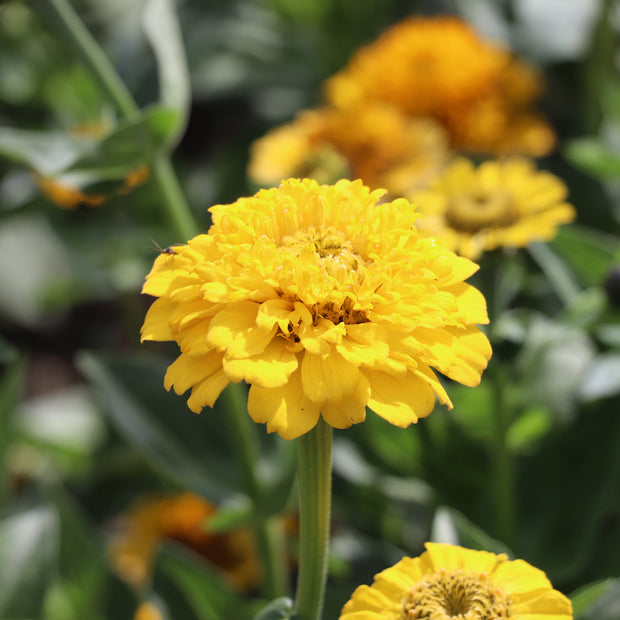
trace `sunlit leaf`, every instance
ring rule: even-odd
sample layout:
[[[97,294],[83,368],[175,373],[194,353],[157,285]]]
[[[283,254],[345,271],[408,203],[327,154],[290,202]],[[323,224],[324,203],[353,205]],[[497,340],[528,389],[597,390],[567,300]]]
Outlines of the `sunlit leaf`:
[[[617,620],[620,616],[620,578],[598,581],[584,586],[575,592],[571,597],[575,620]]]
[[[0,523],[0,617],[21,620],[40,618],[46,594],[56,574],[59,534],[57,513],[47,506],[38,506],[5,517]]]
[[[581,138],[572,140],[565,149],[565,155],[574,165],[580,168],[585,172],[599,179],[611,179],[620,175],[620,154],[612,151],[599,140],[595,138]]]

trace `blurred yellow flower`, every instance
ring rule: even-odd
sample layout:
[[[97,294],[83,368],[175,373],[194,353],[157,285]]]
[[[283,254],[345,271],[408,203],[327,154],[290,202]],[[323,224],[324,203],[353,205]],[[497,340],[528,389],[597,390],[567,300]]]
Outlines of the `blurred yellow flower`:
[[[390,103],[408,115],[436,118],[449,131],[453,146],[459,149],[497,153],[513,152],[537,156],[545,154],[554,146],[554,132],[545,120],[531,109],[541,92],[541,80],[534,70],[514,58],[504,48],[484,41],[466,22],[451,16],[406,18],[386,31],[374,42],[356,52],[345,68],[326,81],[325,90],[328,103],[341,108],[358,107],[377,100]]]
[[[165,387],[180,394],[192,388],[188,403],[193,412],[212,405],[229,382],[246,381],[250,386],[248,408],[251,418],[290,440],[314,428],[320,415],[335,429],[364,421],[366,406],[395,425],[405,427],[432,412],[436,395],[441,403],[452,405],[433,368],[464,385],[476,386],[491,354],[489,342],[476,325],[488,322],[484,297],[464,281],[477,270],[477,265],[444,249],[434,240],[417,235],[415,209],[405,198],[377,205],[384,190],[371,191],[359,181],[342,180],[332,186],[320,185],[315,181],[290,179],[273,189],[259,191],[255,196],[210,208],[214,224],[209,231],[157,258],[142,292],[157,297],[148,312],[142,330],[142,340],[176,340],[182,352],[166,373]]]
[[[248,173],[253,180],[264,185],[273,185],[288,177],[312,177],[321,182],[333,182],[342,177],[361,180],[371,188],[385,187],[392,196],[398,197],[425,183],[436,174],[449,157],[449,136],[439,123],[429,118],[410,118],[394,107],[383,103],[371,103],[343,109],[325,107],[301,112],[293,122],[276,128],[254,143]]]
[[[543,572],[522,560],[509,561],[506,556],[444,544],[427,543],[425,552],[417,558],[404,557],[400,562],[376,575],[372,586],[360,585],[341,611],[340,620],[498,620],[505,618],[515,620],[573,620],[571,601],[553,587]]]
[[[138,608],[134,616],[134,620],[163,620],[163,616],[157,607],[151,603],[147,602],[143,602]]]
[[[530,160],[519,158],[483,162],[477,169],[472,162],[464,158],[457,158],[430,187],[413,194],[411,198],[418,206],[419,212],[424,216],[420,225],[420,230],[437,238],[450,249],[465,257],[476,259],[485,251],[501,247],[522,247],[535,240],[545,241],[554,237],[558,226],[573,220],[576,214],[573,206],[566,202],[567,190],[563,182],[551,173],[537,170]]]
[[[189,492],[175,495],[150,497],[137,501],[120,519],[118,531],[110,544],[110,562],[118,576],[140,591],[146,587],[150,579],[154,558],[160,545],[166,541],[175,541],[188,547],[222,570],[227,579],[240,590],[248,590],[259,582],[259,567],[254,549],[253,538],[249,530],[241,529],[220,533],[208,532],[208,520],[216,514],[216,507],[201,497]],[[145,618],[151,618],[144,610]]]

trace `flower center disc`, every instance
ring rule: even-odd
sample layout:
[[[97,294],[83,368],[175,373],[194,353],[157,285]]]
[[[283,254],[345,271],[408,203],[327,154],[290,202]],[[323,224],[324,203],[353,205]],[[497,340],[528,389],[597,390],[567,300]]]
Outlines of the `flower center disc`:
[[[446,571],[442,570],[425,577],[412,588],[404,604],[405,620],[498,620],[510,618],[510,600],[484,573],[467,573],[461,570]]]
[[[330,275],[335,275],[343,269],[347,271],[356,270],[364,264],[363,258],[354,252],[351,243],[342,236],[336,229],[329,227],[319,230],[312,227],[308,229],[298,231],[293,235],[289,235],[283,238],[283,245],[292,250],[300,256],[310,250],[314,252],[322,268]]]
[[[447,218],[453,228],[467,232],[476,232],[484,228],[498,228],[508,226],[514,222],[516,216],[512,198],[507,194],[498,192],[490,194],[476,194],[453,197],[448,207]]]

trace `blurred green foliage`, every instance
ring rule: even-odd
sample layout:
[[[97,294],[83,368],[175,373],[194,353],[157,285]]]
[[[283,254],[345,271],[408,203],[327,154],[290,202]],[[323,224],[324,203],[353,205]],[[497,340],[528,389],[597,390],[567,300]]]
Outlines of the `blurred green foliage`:
[[[219,0],[172,3],[75,0],[74,7],[120,75],[137,107],[133,119],[123,118],[46,11],[46,2],[11,1],[0,5],[0,324],[0,499],[0,617],[7,620],[131,619],[139,600],[111,569],[107,549],[114,519],[138,497],[156,491],[191,490],[222,506],[215,528],[231,529],[251,519],[242,474],[232,457],[231,435],[221,404],[197,417],[187,410],[184,399],[164,392],[161,378],[175,352],[164,345],[138,345],[138,333],[148,302],[138,292],[159,247],[181,242],[162,204],[160,189],[152,179],[126,194],[116,192],[129,172],[173,152],[176,171],[201,228],[209,227],[208,206],[254,192],[245,172],[251,141],[321,98],[321,81],[338,69],[356,48],[405,15],[451,11],[472,20],[483,33],[505,36],[509,45],[542,70],[549,86],[542,105],[559,133],[560,149],[540,164],[565,179],[578,214],[577,223],[563,228],[552,242],[513,254],[490,254],[473,280],[489,302],[494,358],[478,389],[449,385],[455,410],[440,408],[416,426],[402,431],[371,414],[365,423],[335,434],[333,539],[325,618],[334,618],[355,587],[405,554],[417,555],[426,539],[440,540],[514,554],[545,570],[556,587],[573,596],[577,620],[619,618],[620,530],[620,169],[620,79],[614,65],[619,34],[611,2],[594,2],[587,20],[573,1],[563,8],[568,42],[550,31],[546,40],[537,30],[556,2],[367,0]],[[226,585],[219,571],[177,544],[161,548],[148,595],[166,618],[206,620],[253,617],[268,602],[256,592],[241,593]],[[267,489],[264,515],[294,514],[294,449],[258,428],[260,460],[256,466]],[[515,537],[501,541],[494,512],[497,490],[489,482],[493,466],[494,411],[503,409],[506,441],[517,479]],[[77,183],[82,190],[109,196],[102,206],[61,210],[38,190],[32,171]],[[263,609],[260,620],[289,617],[291,600],[284,598]],[[295,542],[288,544],[293,576]],[[103,138],[95,129],[103,123],[109,129]]]

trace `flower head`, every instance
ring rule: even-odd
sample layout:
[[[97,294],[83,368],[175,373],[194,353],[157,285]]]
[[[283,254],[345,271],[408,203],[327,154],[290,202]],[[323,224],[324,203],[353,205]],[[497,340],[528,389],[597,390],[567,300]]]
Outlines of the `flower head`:
[[[328,182],[345,176],[354,179],[358,178],[371,188],[385,187],[391,196],[401,196],[427,182],[436,175],[449,156],[449,136],[438,122],[430,118],[411,118],[393,106],[379,102],[367,102],[366,104],[343,109],[327,107],[304,111],[291,123],[276,128],[254,143],[249,168],[249,175],[257,182],[270,185],[279,182],[282,178],[307,176]]]
[[[329,103],[340,108],[358,107],[374,101],[388,102],[409,116],[435,118],[448,129],[454,148],[494,153],[517,152],[536,156],[546,154],[554,144],[554,132],[543,118],[534,114],[532,108],[541,91],[541,80],[534,70],[514,58],[502,47],[485,41],[465,22],[453,16],[423,17],[406,18],[386,31],[374,42],[356,52],[345,67],[326,82],[325,91]]]
[[[520,247],[537,240],[545,241],[554,237],[559,225],[572,221],[575,216],[574,208],[565,201],[567,191],[563,182],[551,173],[537,170],[530,160],[519,158],[485,162],[476,168],[472,162],[464,158],[457,158],[429,188],[413,194],[412,199],[418,204],[419,211],[424,216],[420,226],[425,232],[437,238],[448,247],[463,256],[476,259],[482,252],[500,247]]]
[[[404,557],[400,562],[376,575],[372,586],[360,585],[342,610],[340,620],[498,620],[505,619],[520,620],[572,620],[572,607],[569,599],[554,589],[543,572],[522,560],[509,561],[506,556],[444,544],[427,543],[425,552],[417,558]]]
[[[110,552],[112,566],[119,576],[138,590],[143,590],[148,583],[155,555],[159,546],[164,542],[173,540],[193,550],[220,568],[232,584],[243,590],[253,587],[259,581],[259,570],[251,532],[244,529],[233,530],[223,533],[214,533],[207,530],[208,521],[218,512],[213,504],[192,493],[182,493],[177,495],[147,497],[137,502],[120,519],[119,530],[112,542]],[[144,618],[150,617],[144,610]]]
[[[383,190],[371,191],[360,182],[342,180],[332,186],[320,186],[316,181],[291,179],[272,189],[259,191],[255,196],[211,208],[213,224],[209,231],[158,257],[142,291],[157,298],[149,309],[142,331],[142,340],[175,340],[182,352],[166,373],[165,386],[180,393],[193,389],[187,405],[196,412],[212,404],[230,381],[250,383],[248,406],[250,417],[290,440],[314,428],[320,415],[335,429],[364,421],[366,406],[401,428],[432,412],[436,397],[451,407],[450,399],[432,369],[466,385],[477,385],[491,353],[489,342],[476,325],[488,322],[485,300],[478,291],[463,281],[478,269],[475,264],[444,249],[434,240],[417,235],[415,209],[405,198],[378,205]]]

